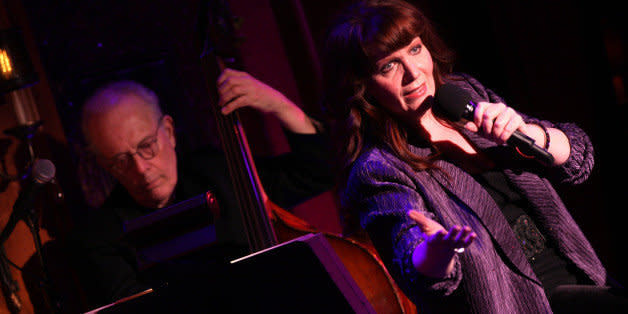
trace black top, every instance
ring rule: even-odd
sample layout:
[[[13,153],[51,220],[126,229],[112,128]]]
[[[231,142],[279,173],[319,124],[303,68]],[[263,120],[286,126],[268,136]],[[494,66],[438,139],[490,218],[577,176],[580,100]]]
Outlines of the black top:
[[[565,259],[561,256],[550,242],[546,240],[542,233],[535,224],[534,217],[529,217],[525,209],[530,206],[524,197],[518,192],[512,188],[503,172],[498,170],[492,170],[474,176],[478,182],[482,185],[495,201],[509,223],[521,245],[526,256],[530,262],[534,272],[543,285],[547,294],[559,285],[572,284],[577,284],[576,276],[570,269]]]
[[[226,160],[221,152],[210,147],[178,158],[178,181],[174,191],[175,204],[210,190],[216,197],[220,208],[220,218],[214,222],[219,244],[194,256],[166,262],[142,272],[138,268],[136,249],[132,244],[121,240],[123,222],[145,215],[155,211],[138,205],[121,185],[116,186],[103,206],[89,215],[85,222],[78,224],[73,237],[75,252],[76,269],[88,295],[92,307],[108,303],[141,291],[149,287],[158,288],[166,284],[171,287],[178,284],[185,287],[181,294],[188,296],[195,291],[202,291],[203,298],[220,291],[217,277],[225,275],[224,268],[227,261],[248,253],[248,246],[230,179]],[[271,158],[257,158],[256,163],[261,181],[270,199],[278,205],[286,209],[331,188],[333,181],[329,159],[329,146],[324,136],[287,133],[292,152]]]

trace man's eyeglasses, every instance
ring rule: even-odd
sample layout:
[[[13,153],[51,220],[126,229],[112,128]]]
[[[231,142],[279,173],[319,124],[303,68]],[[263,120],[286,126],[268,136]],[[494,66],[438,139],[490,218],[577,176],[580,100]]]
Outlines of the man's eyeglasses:
[[[149,160],[153,158],[158,154],[159,150],[158,134],[163,120],[163,115],[159,120],[157,128],[153,134],[143,139],[137,146],[134,152],[123,152],[107,159],[106,165],[112,172],[121,173],[127,170],[133,161],[133,155],[138,154],[143,160]]]

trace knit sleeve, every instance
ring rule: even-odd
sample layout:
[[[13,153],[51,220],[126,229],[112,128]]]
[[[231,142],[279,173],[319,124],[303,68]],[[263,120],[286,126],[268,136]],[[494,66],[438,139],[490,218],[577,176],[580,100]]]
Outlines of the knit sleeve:
[[[594,149],[590,139],[584,131],[574,123],[556,123],[528,116],[520,112],[526,123],[532,123],[541,124],[548,128],[555,128],[564,132],[569,140],[571,149],[569,158],[564,164],[554,169],[553,173],[553,177],[561,183],[576,184],[582,183],[588,178],[592,171],[594,164]],[[467,89],[471,94],[474,101],[505,102],[502,98],[490,89],[485,87],[476,79],[464,73],[458,73],[453,78],[461,87]]]
[[[352,169],[343,198],[345,204],[358,210],[362,225],[367,231],[375,246],[391,274],[410,298],[426,294],[441,296],[446,296],[452,293],[458,286],[462,278],[459,261],[456,256],[454,271],[444,279],[434,279],[421,275],[414,267],[412,263],[412,254],[417,246],[423,241],[425,236],[415,222],[408,218],[406,213],[410,210],[416,210],[424,213],[427,217],[436,220],[435,216],[427,210],[419,189],[410,177],[394,165],[382,159],[364,161],[358,161]]]
[[[545,120],[541,120],[529,117],[524,118],[526,123],[532,123],[541,124],[547,128],[555,128],[561,130],[568,138],[570,146],[570,154],[566,162],[560,166],[554,169],[554,176],[560,183],[575,184],[579,184],[585,181],[591,174],[594,164],[594,149],[591,141],[587,134],[579,127],[573,123],[553,123]]]

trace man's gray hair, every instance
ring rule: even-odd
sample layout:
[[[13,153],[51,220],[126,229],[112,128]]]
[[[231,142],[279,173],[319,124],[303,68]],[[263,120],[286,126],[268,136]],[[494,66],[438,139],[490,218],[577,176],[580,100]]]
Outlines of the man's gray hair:
[[[90,137],[87,127],[92,117],[102,115],[118,105],[121,101],[127,97],[132,96],[138,97],[152,113],[157,121],[163,114],[159,104],[159,100],[155,92],[141,84],[137,82],[129,80],[122,81],[116,81],[105,85],[96,90],[87,100],[83,106],[81,114],[81,129],[85,140],[89,145]]]

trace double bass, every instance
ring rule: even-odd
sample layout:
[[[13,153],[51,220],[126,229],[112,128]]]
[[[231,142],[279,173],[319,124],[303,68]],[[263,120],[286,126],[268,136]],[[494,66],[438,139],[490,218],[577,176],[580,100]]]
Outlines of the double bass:
[[[217,105],[211,105],[222,147],[226,157],[235,195],[239,205],[242,220],[251,253],[272,247],[280,243],[311,233],[322,233],[325,237],[371,305],[377,313],[417,313],[414,304],[403,294],[390,275],[372,245],[368,242],[332,233],[318,231],[303,220],[273,203],[266,194],[258,176],[246,136],[237,111],[225,116],[220,111]],[[239,68],[239,57],[236,46],[239,40],[233,18],[225,0],[206,1],[201,14],[207,14],[201,20],[205,22],[201,27],[201,41],[202,47],[201,62],[206,81],[206,86],[215,100],[218,96],[215,83],[217,78],[226,67]]]

